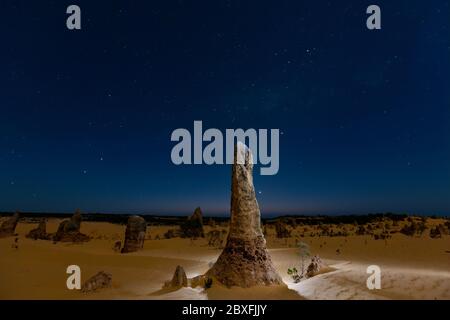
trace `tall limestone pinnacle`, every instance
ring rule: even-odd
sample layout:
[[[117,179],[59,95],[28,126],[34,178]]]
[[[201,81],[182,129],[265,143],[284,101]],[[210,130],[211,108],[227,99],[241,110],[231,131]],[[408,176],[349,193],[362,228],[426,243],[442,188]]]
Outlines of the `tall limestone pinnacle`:
[[[221,283],[227,286],[249,287],[259,285],[268,285],[283,284],[281,278],[276,271],[266,247],[266,242],[261,229],[261,221],[260,212],[253,184],[253,160],[251,151],[243,144],[239,142],[235,145],[234,156],[234,163],[232,169],[231,202],[231,213],[230,230],[225,248],[212,268],[207,272],[207,276],[212,276]]]

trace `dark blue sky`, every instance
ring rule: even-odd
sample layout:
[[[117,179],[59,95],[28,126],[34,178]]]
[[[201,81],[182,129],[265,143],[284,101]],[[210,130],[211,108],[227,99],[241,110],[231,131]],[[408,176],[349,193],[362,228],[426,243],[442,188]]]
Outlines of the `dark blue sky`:
[[[0,78],[0,210],[45,211],[72,211],[78,208],[84,211],[187,214],[200,205],[206,214],[228,213],[230,192],[230,166],[175,166],[170,162],[171,132],[180,127],[192,129],[194,120],[202,120],[205,128],[279,128],[282,133],[280,140],[280,170],[276,176],[255,176],[255,185],[263,214],[325,214],[381,212],[385,211],[450,215],[450,58],[449,1],[158,1],[6,1],[0,3],[1,70]],[[77,3],[82,9],[82,31],[70,31],[65,27],[66,6]],[[382,9],[382,30],[370,31],[366,28],[366,7],[377,3]]]

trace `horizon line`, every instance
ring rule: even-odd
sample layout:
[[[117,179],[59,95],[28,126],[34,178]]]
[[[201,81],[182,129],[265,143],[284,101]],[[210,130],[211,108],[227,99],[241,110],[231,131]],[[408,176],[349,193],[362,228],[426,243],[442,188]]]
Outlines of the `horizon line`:
[[[270,218],[293,217],[329,217],[358,216],[381,215],[408,216],[422,216],[429,217],[436,216],[449,219],[450,215],[445,213],[436,213],[432,214],[418,213],[396,212],[387,211],[385,212],[377,212],[355,213],[301,213],[261,214],[261,218]],[[136,215],[160,217],[183,217],[188,216],[191,214],[169,213],[161,213],[139,212],[105,212],[83,211],[80,210],[81,214],[92,215]],[[54,215],[73,215],[77,210],[68,212],[66,211],[22,211],[18,210],[6,211],[1,210],[0,215],[18,212],[24,214],[30,214],[43,215],[47,214]],[[230,212],[225,213],[202,214],[205,217],[209,217],[213,218],[216,217],[225,218],[230,217]]]

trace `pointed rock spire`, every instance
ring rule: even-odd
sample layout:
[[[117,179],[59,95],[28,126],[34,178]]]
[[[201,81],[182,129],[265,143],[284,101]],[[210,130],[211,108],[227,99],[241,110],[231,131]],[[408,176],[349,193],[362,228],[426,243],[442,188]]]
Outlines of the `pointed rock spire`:
[[[235,145],[234,163],[232,169],[231,202],[231,215],[230,230],[225,248],[214,265],[206,274],[215,278],[221,283],[227,286],[232,286],[249,287],[257,285],[263,285],[282,284],[281,278],[277,273],[274,267],[269,254],[266,248],[266,242],[261,229],[261,221],[260,212],[253,184],[253,160],[251,151],[243,144],[239,142]]]

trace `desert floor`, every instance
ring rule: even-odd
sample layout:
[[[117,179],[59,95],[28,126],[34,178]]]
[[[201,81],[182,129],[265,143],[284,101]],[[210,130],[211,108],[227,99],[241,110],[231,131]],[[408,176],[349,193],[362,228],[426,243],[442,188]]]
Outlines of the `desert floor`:
[[[425,236],[419,238],[396,234],[389,240],[373,240],[371,236],[302,237],[301,241],[309,244],[313,255],[318,254],[333,270],[295,284],[287,274],[287,268],[300,266],[300,257],[292,239],[278,239],[268,233],[267,240],[273,262],[287,286],[271,287],[259,287],[247,289],[235,288],[230,289],[217,285],[207,290],[186,288],[171,292],[161,291],[164,281],[170,280],[177,265],[183,266],[189,278],[204,273],[220,254],[221,249],[208,247],[206,239],[193,240],[177,238],[163,239],[163,234],[171,227],[157,226],[148,226],[148,236],[153,240],[146,240],[144,250],[128,254],[115,253],[112,248],[115,241],[123,239],[125,226],[99,222],[83,222],[80,230],[94,238],[89,242],[81,244],[55,243],[51,241],[26,239],[25,234],[37,224],[19,222],[16,231],[19,235],[19,249],[12,248],[14,237],[0,239],[0,299],[306,299],[450,299],[450,235],[435,240]],[[81,267],[82,283],[100,270],[113,274],[113,287],[87,294],[66,288],[67,277],[66,268],[74,264]],[[369,290],[366,285],[367,276],[366,269],[369,265],[378,265],[381,269],[381,290]],[[60,220],[52,219],[47,222],[47,232],[55,232]],[[156,235],[161,235],[161,240],[155,240]]]

